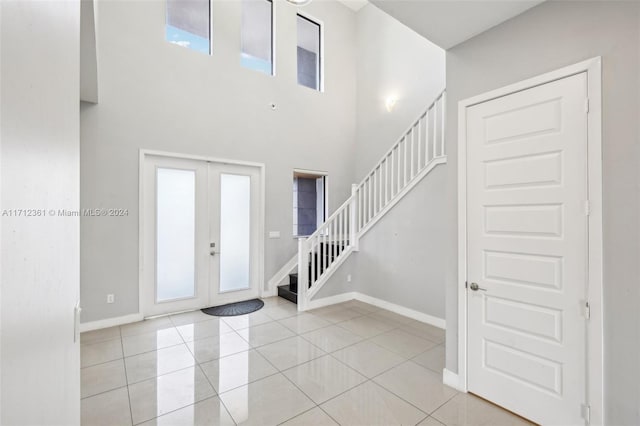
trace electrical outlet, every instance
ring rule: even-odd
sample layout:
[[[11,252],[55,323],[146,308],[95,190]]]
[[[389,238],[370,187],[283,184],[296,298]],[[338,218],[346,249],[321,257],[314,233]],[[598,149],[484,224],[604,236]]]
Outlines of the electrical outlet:
[[[107,297],[107,303],[110,304],[114,303],[115,299],[115,298],[114,294],[108,294]]]
[[[347,277],[347,282],[351,282],[352,281],[352,277],[351,274],[348,274]]]

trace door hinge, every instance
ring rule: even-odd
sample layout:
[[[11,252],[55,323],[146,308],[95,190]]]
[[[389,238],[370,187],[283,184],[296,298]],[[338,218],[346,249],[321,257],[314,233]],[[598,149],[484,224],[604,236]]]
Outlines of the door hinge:
[[[590,305],[588,301],[586,303],[585,301],[584,311],[584,315],[585,319],[590,319],[591,314]]]
[[[591,201],[587,200],[585,202],[585,214],[586,216],[590,216],[591,210],[590,202]]]
[[[465,289],[468,289],[468,283],[469,282],[465,281]]]
[[[590,422],[590,405],[586,404],[582,404],[581,407],[581,415],[582,417],[588,425]]]
[[[585,113],[589,113],[590,111],[590,101],[588,97],[586,100],[585,98]]]

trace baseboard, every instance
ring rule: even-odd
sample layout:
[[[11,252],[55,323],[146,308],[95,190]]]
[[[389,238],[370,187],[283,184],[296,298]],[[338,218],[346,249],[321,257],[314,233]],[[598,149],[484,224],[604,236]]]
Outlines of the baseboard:
[[[409,308],[380,299],[362,293],[356,292],[355,295],[355,299],[390,311],[407,317],[442,329],[446,329],[446,320],[432,316]]]
[[[277,286],[273,286],[273,288],[270,287],[268,290],[263,290],[261,294],[260,298],[263,298],[274,297],[278,295],[277,290]]]
[[[331,296],[309,301],[307,305],[307,309],[315,309],[335,304],[342,303],[347,301],[356,299],[356,292],[348,292],[346,293],[339,294],[337,295]]]
[[[144,320],[143,314],[139,313],[122,316],[89,322],[81,323],[80,326],[80,332],[90,331],[112,327],[140,321]]]
[[[446,321],[442,319],[399,305],[380,299],[358,292],[347,292],[342,294],[311,300],[308,305],[307,309],[314,309],[326,306],[345,302],[351,300],[358,300],[398,314],[442,329],[446,329]]]
[[[296,254],[281,268],[268,280],[267,285],[267,289],[263,293],[264,297],[270,297],[266,295],[277,295],[277,287],[289,274],[293,272],[294,268],[296,268],[298,259],[297,254]]]
[[[460,383],[460,379],[459,375],[445,368],[443,370],[443,384],[453,388],[461,392],[466,392],[465,387]]]

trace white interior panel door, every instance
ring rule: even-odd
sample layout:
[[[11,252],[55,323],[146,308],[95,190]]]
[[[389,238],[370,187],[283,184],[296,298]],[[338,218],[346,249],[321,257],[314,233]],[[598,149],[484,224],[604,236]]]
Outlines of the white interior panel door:
[[[570,425],[583,424],[581,409],[586,397],[586,326],[584,314],[587,279],[587,116],[587,83],[586,72],[473,106],[467,109],[467,153],[468,306],[468,390],[540,424]]]

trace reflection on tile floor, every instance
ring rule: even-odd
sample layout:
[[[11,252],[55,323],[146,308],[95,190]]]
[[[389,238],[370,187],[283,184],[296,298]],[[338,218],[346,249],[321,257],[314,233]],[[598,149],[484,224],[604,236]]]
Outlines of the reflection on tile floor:
[[[82,334],[82,426],[97,425],[275,425],[279,424],[294,425],[517,425],[529,423],[472,395],[461,394],[442,384],[442,369],[444,365],[444,331],[358,301],[352,301],[298,314],[295,305],[283,299],[268,298],[262,310],[248,315],[224,318],[212,317],[197,311]]]

